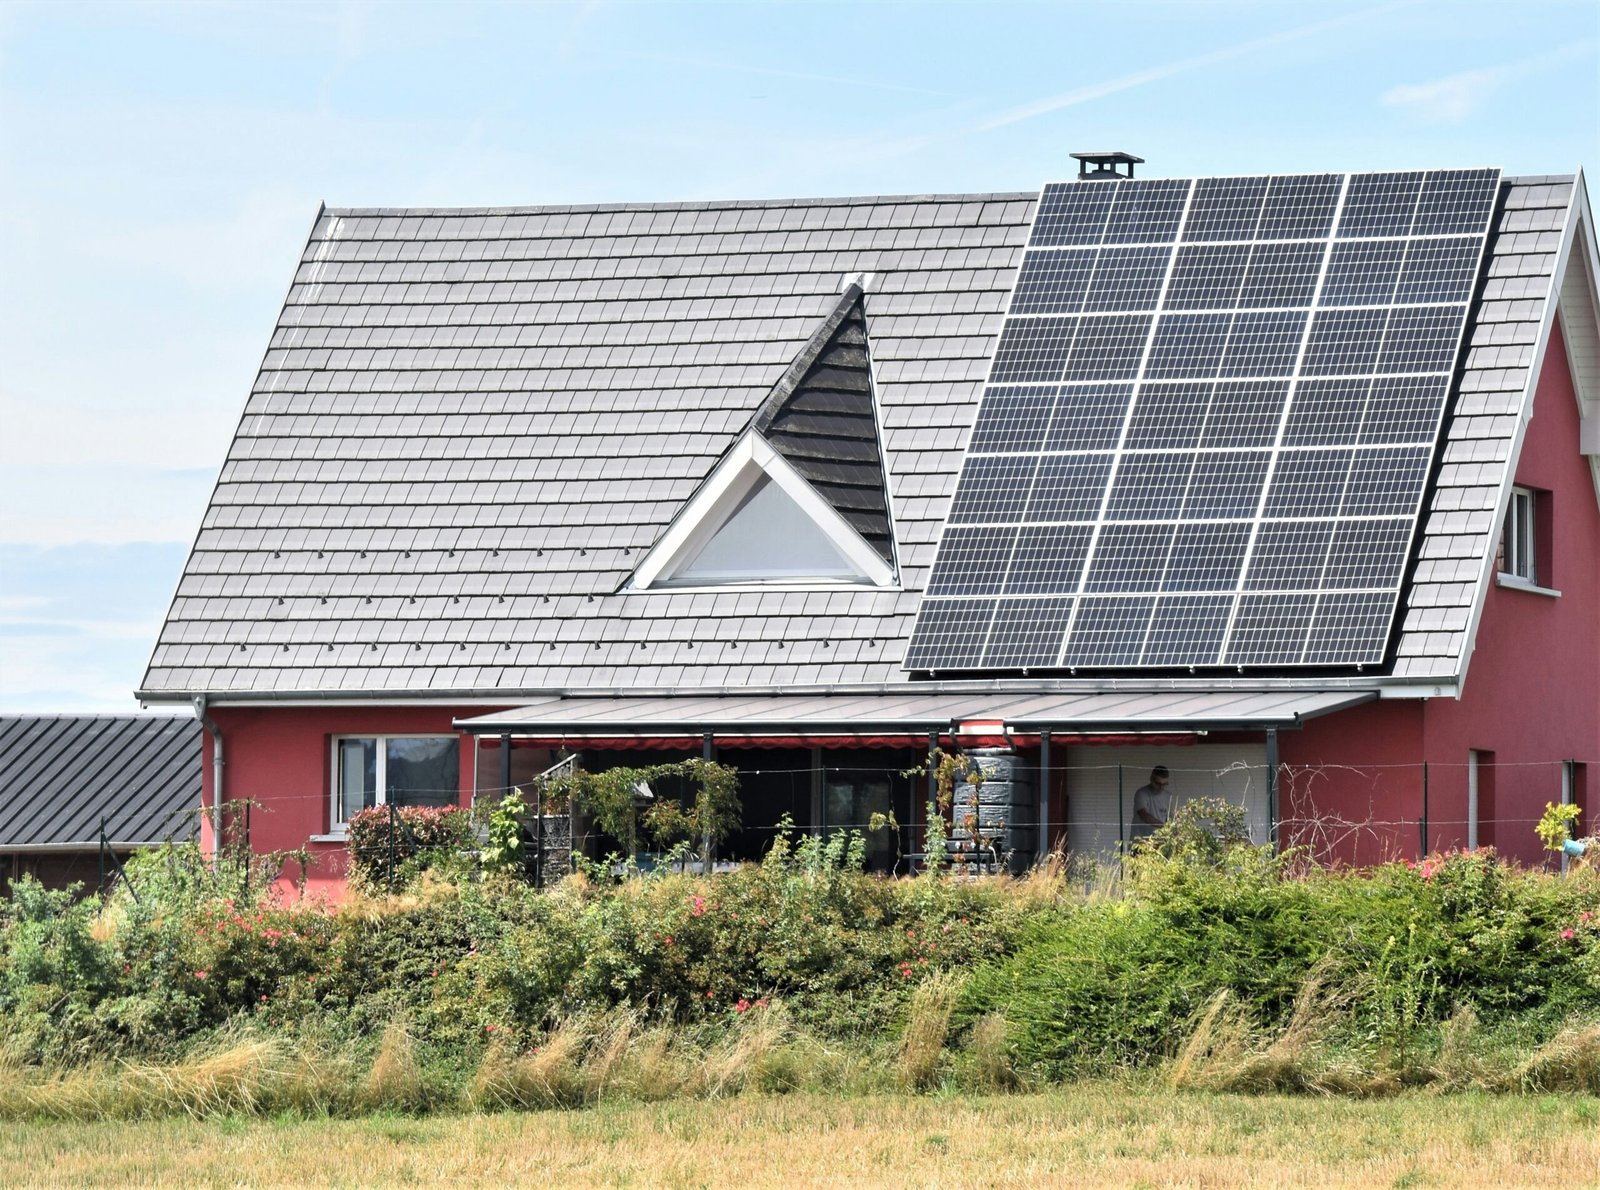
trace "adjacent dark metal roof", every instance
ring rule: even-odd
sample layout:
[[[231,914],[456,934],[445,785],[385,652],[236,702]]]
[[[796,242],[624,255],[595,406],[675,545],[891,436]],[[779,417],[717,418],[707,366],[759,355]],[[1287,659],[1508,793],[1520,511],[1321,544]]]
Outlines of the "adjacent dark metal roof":
[[[0,715],[0,851],[97,846],[103,816],[107,839],[120,848],[193,838],[197,830],[202,778],[201,727],[192,717],[150,714],[124,715]]]
[[[955,694],[799,695],[765,694],[672,697],[550,698],[517,709],[458,720],[457,727],[479,734],[515,733],[575,739],[633,734],[697,734],[708,731],[745,735],[796,733],[835,734],[921,733],[948,729],[962,723],[1003,723],[1010,729],[1027,732],[1049,730],[1076,732],[1206,730],[1292,728],[1304,720],[1371,700],[1375,693],[1227,690],[1077,694]]]

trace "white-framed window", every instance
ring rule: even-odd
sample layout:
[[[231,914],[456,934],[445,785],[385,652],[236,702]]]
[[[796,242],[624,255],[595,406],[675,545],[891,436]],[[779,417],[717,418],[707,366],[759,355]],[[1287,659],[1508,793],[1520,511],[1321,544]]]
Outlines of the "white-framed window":
[[[402,806],[449,806],[460,802],[459,738],[454,735],[352,735],[333,737],[333,782],[330,824],[334,832],[342,831],[352,815],[368,807],[391,804]]]
[[[1501,573],[1535,585],[1539,584],[1537,528],[1538,494],[1529,488],[1514,487],[1504,526],[1501,555]]]

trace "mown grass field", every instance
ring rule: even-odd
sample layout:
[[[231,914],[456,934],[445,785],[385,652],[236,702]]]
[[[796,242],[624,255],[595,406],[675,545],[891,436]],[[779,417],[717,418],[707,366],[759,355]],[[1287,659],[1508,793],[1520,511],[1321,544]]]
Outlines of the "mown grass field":
[[[0,1133],[0,1182],[33,1185],[124,1185],[162,1183],[252,1185],[510,1184],[572,1186],[1234,1186],[1592,1186],[1600,1183],[1600,1097],[1405,1094],[1386,1099],[1176,1094],[1122,1082],[1082,1084],[1043,1094],[978,1097],[751,1095],[721,1102],[613,1103],[578,1110],[425,1117],[374,1116],[351,1120],[170,1119],[132,1123],[9,1123]]]

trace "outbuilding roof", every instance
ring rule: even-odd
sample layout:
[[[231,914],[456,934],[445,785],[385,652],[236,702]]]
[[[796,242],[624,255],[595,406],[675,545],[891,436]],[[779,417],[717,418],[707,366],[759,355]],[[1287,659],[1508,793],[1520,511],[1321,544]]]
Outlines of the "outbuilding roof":
[[[317,218],[139,694],[146,699],[363,696],[506,697],[549,691],[710,691],[750,688],[902,687],[912,680],[900,667],[1032,216],[1035,194],[1007,193],[801,201],[468,209],[325,209]],[[899,588],[626,590],[629,575],[752,420],[853,283],[859,282],[899,570]],[[1552,286],[1579,209],[1572,177],[1506,179],[1409,590],[1393,680],[1450,685],[1463,675],[1474,609],[1486,586],[1512,461],[1554,309]]]
[[[161,714],[89,715],[7,715],[0,715],[0,852],[86,849],[99,846],[103,818],[105,839],[118,849],[191,839],[197,834],[201,787],[201,727],[193,717]]]

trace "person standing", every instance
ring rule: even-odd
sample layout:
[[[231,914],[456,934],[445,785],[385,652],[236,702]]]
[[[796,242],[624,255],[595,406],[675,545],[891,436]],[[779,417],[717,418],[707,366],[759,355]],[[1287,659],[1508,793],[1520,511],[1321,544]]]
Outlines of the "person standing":
[[[1132,826],[1132,839],[1136,841],[1148,837],[1170,820],[1174,795],[1170,788],[1170,773],[1166,766],[1158,765],[1151,770],[1149,783],[1137,790],[1134,799],[1134,820]]]

